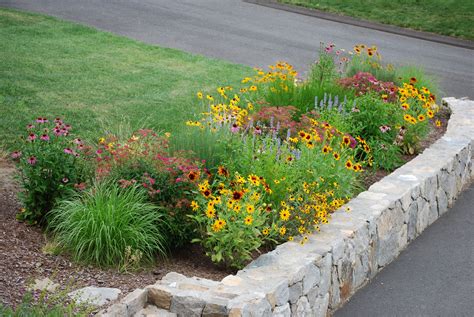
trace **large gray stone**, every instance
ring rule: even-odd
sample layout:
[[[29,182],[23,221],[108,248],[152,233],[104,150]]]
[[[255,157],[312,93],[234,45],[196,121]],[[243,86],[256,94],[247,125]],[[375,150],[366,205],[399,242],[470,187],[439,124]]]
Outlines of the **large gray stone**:
[[[98,287],[88,286],[68,293],[68,296],[76,302],[79,303],[86,303],[97,306],[101,306],[106,304],[111,301],[116,300],[121,292],[121,290],[116,288],[102,288]]]
[[[178,317],[200,317],[204,309],[206,303],[201,297],[201,293],[190,291],[184,291],[173,295],[171,302],[170,310],[178,315]]]
[[[329,300],[329,294],[326,294],[326,295],[318,297],[315,302],[314,306],[313,311],[315,317],[326,317],[327,315]]]
[[[291,311],[289,303],[284,304],[286,305],[281,306],[277,306],[273,311],[272,317],[290,317],[291,315]]]
[[[309,303],[306,297],[304,296],[300,298],[296,304],[296,306],[295,317],[308,317],[312,316],[312,311]]]
[[[292,304],[296,303],[299,298],[303,295],[303,284],[302,282],[298,282],[289,287],[289,300]]]

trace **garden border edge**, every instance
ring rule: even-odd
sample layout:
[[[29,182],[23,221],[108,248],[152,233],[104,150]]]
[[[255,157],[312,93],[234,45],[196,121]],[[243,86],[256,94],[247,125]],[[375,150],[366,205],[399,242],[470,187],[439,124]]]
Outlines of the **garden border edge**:
[[[339,307],[387,265],[394,260],[405,247],[451,207],[459,195],[474,179],[474,101],[444,97],[443,101],[452,112],[445,135],[415,158],[358,195],[333,214],[329,224],[322,226],[321,231],[311,235],[308,242],[302,246],[296,242],[286,242],[270,252],[262,255],[236,274],[227,276],[219,282],[195,277],[189,277],[172,272],[154,284],[132,292],[119,302],[100,312],[99,316],[131,316],[149,313],[160,316],[326,316]],[[350,212],[345,211],[346,206],[350,207]]]

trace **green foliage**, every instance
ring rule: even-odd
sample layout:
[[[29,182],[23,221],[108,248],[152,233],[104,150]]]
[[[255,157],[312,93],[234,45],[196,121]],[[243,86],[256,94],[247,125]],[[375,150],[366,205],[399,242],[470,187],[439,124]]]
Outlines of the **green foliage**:
[[[248,180],[237,173],[231,178],[226,169],[224,174],[216,177],[210,185],[206,180],[201,183],[193,204],[193,208],[196,212],[191,215],[197,225],[200,238],[196,238],[192,242],[200,242],[213,262],[240,269],[251,259],[252,253],[257,251],[270,237],[269,233],[263,234],[261,230],[268,226],[270,215],[266,209],[264,181],[254,175],[249,176]],[[254,181],[249,180],[253,177]]]
[[[50,120],[43,118],[38,118],[35,123],[28,125],[26,135],[22,137],[23,141],[19,150],[12,153],[12,157],[17,161],[20,182],[22,189],[19,196],[24,208],[17,216],[19,220],[32,224],[45,224],[44,215],[53,208],[57,199],[65,198],[67,194],[89,178],[91,173],[87,158],[90,154],[87,146],[79,139],[73,137],[69,134],[70,126],[63,123],[60,119]]]
[[[72,198],[63,201],[47,215],[50,221],[49,227],[58,243],[65,249],[71,252],[75,260],[82,262],[96,264],[100,266],[106,266],[121,267],[128,264],[131,255],[126,253],[128,248],[131,254],[137,251],[141,260],[149,261],[153,260],[155,253],[165,256],[166,237],[163,233],[163,217],[158,208],[147,202],[147,194],[137,186],[131,186],[127,188],[120,188],[115,182],[102,182],[85,191],[81,195],[77,194]]]
[[[71,317],[76,316],[83,317],[90,316],[95,309],[95,307],[87,303],[79,304],[69,298],[68,294],[71,290],[67,287],[66,290],[61,290],[53,292],[49,292],[45,290],[41,291],[35,291],[27,292],[23,297],[22,303],[13,308],[0,304],[0,316],[7,317],[28,317],[32,316],[39,317]]]
[[[447,0],[432,0],[428,1],[412,0],[396,0],[392,1],[380,0],[367,0],[363,1],[357,0],[278,0],[281,2],[293,4],[346,15],[392,25],[451,36],[474,40],[474,3],[471,1]]]
[[[14,150],[25,119],[33,113],[46,117],[61,116],[80,131],[82,139],[95,139],[102,131],[104,121],[108,130],[115,130],[125,118],[134,129],[145,126],[174,133],[180,130],[182,122],[188,118],[189,112],[198,109],[189,107],[195,91],[200,88],[218,86],[224,77],[227,84],[237,84],[243,76],[251,72],[251,68],[170,49],[147,44],[81,25],[37,14],[26,13],[2,8],[0,12],[0,57],[0,129],[1,133],[0,147],[6,147],[9,151]]]

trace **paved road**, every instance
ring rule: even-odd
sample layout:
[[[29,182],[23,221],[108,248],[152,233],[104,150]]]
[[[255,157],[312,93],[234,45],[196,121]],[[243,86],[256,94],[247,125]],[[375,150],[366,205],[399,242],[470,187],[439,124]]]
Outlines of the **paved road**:
[[[280,59],[286,60],[303,70],[307,70],[309,65],[316,57],[319,43],[333,41],[340,47],[349,48],[358,43],[374,44],[380,48],[385,59],[396,64],[405,63],[423,65],[428,72],[438,75],[441,79],[441,86],[446,95],[458,97],[467,96],[474,98],[474,51],[467,49],[430,42],[338,23],[246,3],[239,0],[50,0],[0,0],[0,6],[24,9],[44,13],[94,26],[98,28],[147,42],[232,61],[253,66],[269,65]]]
[[[474,183],[456,202],[454,207],[446,214],[429,227],[425,232],[409,245],[400,257],[379,273],[371,283],[356,293],[347,304],[335,313],[334,317],[343,317],[428,316],[444,316],[448,317],[474,316]]]

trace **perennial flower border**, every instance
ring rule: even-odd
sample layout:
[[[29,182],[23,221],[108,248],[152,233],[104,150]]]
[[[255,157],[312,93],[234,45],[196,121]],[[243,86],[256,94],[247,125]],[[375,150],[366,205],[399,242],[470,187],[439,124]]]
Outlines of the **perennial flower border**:
[[[102,316],[133,316],[146,307],[147,311],[180,316],[325,316],[339,307],[358,289],[363,286],[383,268],[397,257],[399,253],[425,229],[448,210],[464,187],[474,179],[474,171],[472,163],[474,156],[474,101],[445,98],[444,102],[452,112],[446,134],[421,154],[360,194],[331,215],[330,223],[322,227],[321,231],[310,235],[307,243],[303,245],[290,241],[280,245],[274,250],[259,257],[235,275],[229,275],[220,282],[193,277],[189,278],[177,273],[170,273],[153,285],[135,290],[118,303],[99,313]]]

